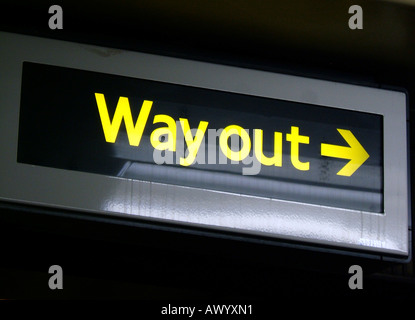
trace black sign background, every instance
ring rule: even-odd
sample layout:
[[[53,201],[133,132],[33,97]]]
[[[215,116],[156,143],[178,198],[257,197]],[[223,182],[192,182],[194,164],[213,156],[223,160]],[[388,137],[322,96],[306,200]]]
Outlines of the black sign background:
[[[22,163],[150,181],[246,194],[307,203],[374,212],[383,212],[383,118],[378,115],[224,92],[60,67],[24,62],[23,71],[17,161]],[[196,164],[185,168],[178,164],[166,165],[154,165],[149,138],[151,132],[163,124],[152,124],[155,114],[167,114],[176,120],[187,117],[191,128],[196,128],[200,121],[209,121],[208,129],[219,129],[234,124],[249,130],[251,141],[253,129],[264,129],[264,153],[273,154],[273,132],[278,131],[283,133],[283,167],[262,166],[260,174],[253,176],[242,176],[242,168],[251,166],[243,164]],[[94,93],[104,93],[111,120],[120,96],[128,97],[134,121],[137,119],[143,100],[153,100],[153,106],[139,147],[129,146],[123,122],[116,143],[112,144],[105,141]],[[369,159],[350,177],[335,175],[349,160],[321,156],[321,143],[348,146],[336,128],[350,130],[370,155]],[[310,144],[300,144],[300,161],[310,161],[310,171],[300,171],[292,166],[290,156],[290,143],[285,138],[292,126],[300,127],[300,134],[310,136]]]

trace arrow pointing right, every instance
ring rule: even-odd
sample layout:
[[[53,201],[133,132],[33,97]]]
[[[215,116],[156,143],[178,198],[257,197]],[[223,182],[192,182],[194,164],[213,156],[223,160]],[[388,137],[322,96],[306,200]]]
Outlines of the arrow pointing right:
[[[327,144],[321,143],[321,155],[330,157],[346,159],[350,160],[341,170],[337,172],[337,175],[347,176],[350,177],[369,157],[369,155],[363,147],[350,130],[341,129],[337,129],[338,131],[349,145],[349,147]]]

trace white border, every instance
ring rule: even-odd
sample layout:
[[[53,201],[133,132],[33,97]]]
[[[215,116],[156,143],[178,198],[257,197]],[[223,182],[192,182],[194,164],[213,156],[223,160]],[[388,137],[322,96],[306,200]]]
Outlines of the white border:
[[[280,238],[368,251],[405,256],[409,255],[408,234],[408,187],[406,113],[406,94],[399,92],[253,70],[99,47],[68,42],[0,32],[0,181],[0,199],[9,201],[40,204],[49,206],[120,215],[127,214],[143,219],[162,219],[180,224],[203,225],[210,228],[232,230]],[[269,199],[141,181],[131,180],[16,163],[22,65],[22,61],[27,61],[165,82],[305,103],[384,115],[384,202],[385,214],[377,214]]]

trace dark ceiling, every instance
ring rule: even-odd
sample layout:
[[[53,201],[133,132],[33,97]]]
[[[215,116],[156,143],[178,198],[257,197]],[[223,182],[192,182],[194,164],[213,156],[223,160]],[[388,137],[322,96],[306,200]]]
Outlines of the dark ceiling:
[[[20,1],[3,1],[0,19],[0,29],[57,38],[81,41],[136,50],[154,51],[175,55],[190,55],[202,59],[221,59],[246,62],[262,60],[267,65],[282,61],[295,64],[334,66],[348,70],[385,67],[402,69],[415,68],[415,1],[368,1],[324,0],[270,1],[234,0],[189,1],[183,0],[119,1],[99,0],[69,1],[24,0]],[[53,4],[59,4],[63,9],[63,30],[52,30],[48,29],[49,7]],[[363,30],[350,30],[348,26],[349,15],[348,10],[352,4],[359,4],[363,10]]]

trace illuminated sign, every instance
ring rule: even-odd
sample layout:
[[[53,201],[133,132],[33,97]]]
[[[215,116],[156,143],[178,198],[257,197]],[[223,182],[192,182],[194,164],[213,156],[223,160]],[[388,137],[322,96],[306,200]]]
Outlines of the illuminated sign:
[[[22,94],[20,114],[18,162],[74,170],[104,174],[121,177],[224,191],[375,212],[383,211],[382,117],[376,115],[217,91],[123,77],[30,63],[25,63],[23,70]],[[183,177],[174,170],[164,169],[162,177],[158,174],[159,166],[182,167]],[[217,179],[199,175],[202,171],[222,174],[229,179]],[[264,185],[258,189],[261,180]]]
[[[219,232],[223,230],[273,239],[294,241],[316,246],[324,245],[374,254],[404,257],[409,255],[406,93],[386,90],[145,54],[119,51],[109,57],[102,48],[44,39],[1,33],[2,58],[0,64],[3,84],[0,90],[0,146],[3,151],[0,166],[0,200],[61,208],[152,221],[164,221],[184,228],[196,226]]]
[[[128,139],[131,146],[139,146],[149,114],[154,101],[144,101],[135,125],[132,118],[131,108],[127,97],[120,97],[114,112],[113,120],[110,120],[109,114],[104,95],[99,93],[95,93],[97,103],[104,134],[107,142],[115,143],[119,132],[122,120],[124,120]],[[321,143],[321,155],[330,157],[346,159],[350,161],[336,174],[349,177],[370,157],[350,130],[337,129],[349,146],[340,146]],[[219,139],[219,145],[222,152],[228,159],[236,161],[242,161],[250,154],[251,140],[245,129],[237,125],[229,125],[220,132]],[[153,123],[164,122],[169,126],[155,129],[151,134],[150,141],[155,149],[162,150],[176,151],[176,144],[177,130],[175,121],[171,116],[161,115],[155,115]],[[195,162],[202,140],[205,136],[208,122],[201,121],[193,138],[187,118],[180,118],[180,123],[187,146],[188,156],[180,158],[180,165],[185,166],[191,165]],[[254,138],[255,143],[254,154],[257,161],[264,165],[282,166],[282,132],[274,132],[274,153],[272,157],[265,156],[263,150],[263,129],[254,129]],[[286,133],[286,140],[291,142],[291,163],[296,169],[304,171],[310,170],[310,163],[299,161],[299,143],[309,144],[310,137],[299,135],[299,128],[291,126],[291,133]],[[228,139],[233,134],[237,135],[242,141],[242,148],[238,151],[233,151],[228,145]],[[159,141],[164,134],[168,141],[163,142]]]

